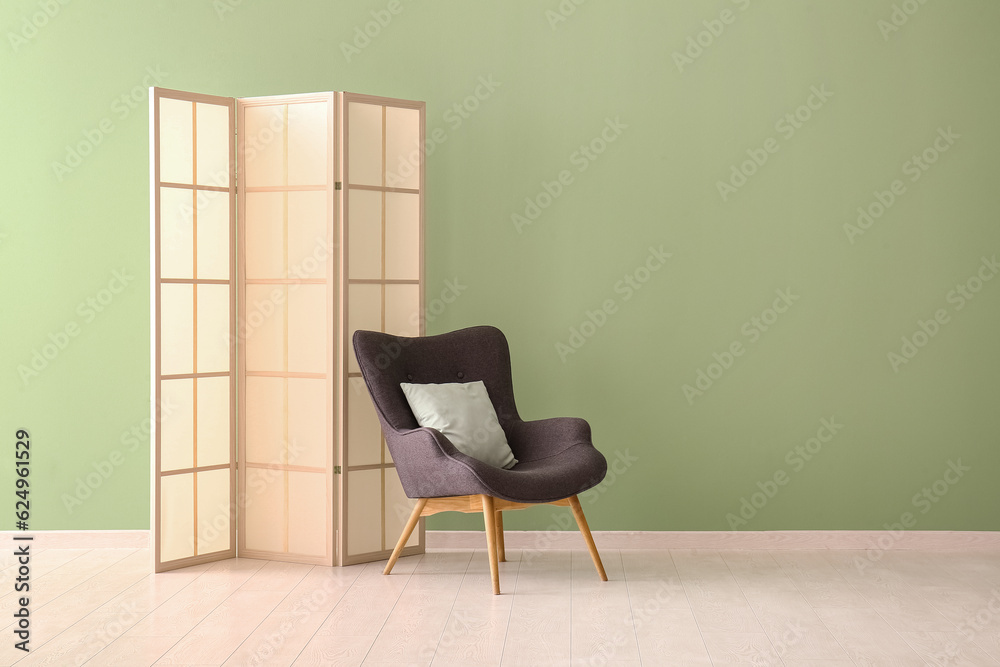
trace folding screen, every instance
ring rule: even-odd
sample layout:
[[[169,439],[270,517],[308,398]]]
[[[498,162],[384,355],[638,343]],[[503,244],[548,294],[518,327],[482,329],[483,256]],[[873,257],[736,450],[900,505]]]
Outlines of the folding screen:
[[[351,349],[350,336],[359,328],[422,336],[423,103],[343,93],[323,93],[235,100],[159,89],[151,89],[152,233],[152,368],[154,406],[163,406],[154,433],[153,480],[154,560],[158,571],[237,555],[249,557],[331,565],[387,558],[413,504],[403,493]],[[403,553],[423,551],[422,523]]]

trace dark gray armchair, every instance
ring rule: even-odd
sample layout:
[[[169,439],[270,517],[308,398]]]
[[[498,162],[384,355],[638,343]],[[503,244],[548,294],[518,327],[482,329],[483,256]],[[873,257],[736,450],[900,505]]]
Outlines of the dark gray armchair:
[[[355,351],[405,494],[418,500],[383,573],[388,575],[420,517],[444,511],[482,512],[484,516],[494,594],[500,594],[498,561],[504,561],[503,511],[545,504],[570,506],[601,579],[608,580],[577,496],[601,482],[607,473],[607,460],[592,444],[589,423],[579,418],[557,418],[526,422],[520,419],[514,401],[508,343],[501,331],[491,326],[478,326],[435,336],[412,338],[359,330],[352,337]],[[497,468],[461,452],[436,429],[419,427],[399,383],[457,383],[483,381],[511,449],[518,462],[510,469]]]

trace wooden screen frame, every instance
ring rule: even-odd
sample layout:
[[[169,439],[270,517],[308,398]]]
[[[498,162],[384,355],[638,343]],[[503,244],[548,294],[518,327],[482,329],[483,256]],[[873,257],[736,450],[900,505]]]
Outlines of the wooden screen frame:
[[[152,555],[154,572],[158,572],[236,557],[237,553],[235,506],[237,488],[236,435],[237,359],[235,345],[230,345],[229,376],[230,415],[229,460],[227,464],[199,467],[196,462],[192,469],[172,470],[169,475],[194,473],[194,547],[195,555],[167,561],[161,560],[161,482],[164,474],[161,468],[162,424],[161,420],[162,386],[160,331],[162,323],[160,293],[164,280],[161,276],[160,236],[161,228],[161,191],[163,187],[191,188],[196,199],[198,191],[227,192],[229,201],[229,278],[230,296],[229,310],[230,342],[236,339],[236,267],[235,248],[236,220],[235,125],[235,99],[154,87],[150,89],[150,136],[151,194],[150,259],[152,272],[150,284],[151,322],[151,413],[153,417],[151,484],[153,499],[151,503]],[[192,128],[193,160],[192,184],[167,183],[160,180],[160,100],[165,98],[191,102],[195,120]],[[217,469],[229,469],[229,549],[197,555],[198,536],[197,472]],[[229,120],[228,169],[228,187],[198,185],[197,163],[197,103],[227,107]],[[219,377],[219,373],[170,375],[174,380],[189,376],[196,383],[199,377]],[[199,284],[219,284],[219,280],[204,282],[197,278],[196,262],[190,282],[196,292]],[[196,249],[198,240],[196,230],[192,239]],[[192,333],[197,339],[197,318]]]
[[[338,564],[348,565],[385,559],[392,554],[396,538],[386,535],[386,470],[395,470],[395,464],[387,461],[384,433],[380,441],[380,463],[348,467],[349,453],[347,401],[351,390],[351,380],[361,381],[361,372],[351,372],[349,362],[352,346],[349,318],[349,285],[354,284],[378,284],[382,286],[381,320],[384,331],[386,315],[385,284],[416,284],[418,293],[418,336],[425,336],[424,245],[426,106],[424,102],[344,92],[337,94],[338,136],[342,137],[338,156],[338,180],[342,185],[338,210],[341,277],[339,355],[341,366],[341,400],[337,406],[340,429],[339,467],[344,472],[339,476]],[[367,186],[363,189],[381,191],[383,195],[382,222],[382,279],[350,279],[349,260],[348,216],[350,192],[353,186],[349,183],[350,149],[349,145],[350,123],[349,105],[353,102],[383,106],[382,141],[382,183],[381,187]],[[419,267],[417,280],[385,279],[385,194],[391,192],[416,194],[419,198],[418,238]],[[386,138],[385,106],[417,110],[419,114],[419,189],[391,187],[386,184],[388,168],[385,154]],[[350,471],[381,469],[380,550],[353,554],[348,551],[348,540],[351,527],[348,523]],[[402,549],[400,555],[417,555],[425,551],[425,522],[422,517],[418,524],[418,544]]]

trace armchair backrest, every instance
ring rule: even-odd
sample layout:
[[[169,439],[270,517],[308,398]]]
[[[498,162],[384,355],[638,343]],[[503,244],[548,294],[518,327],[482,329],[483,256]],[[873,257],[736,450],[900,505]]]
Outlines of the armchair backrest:
[[[434,336],[420,337],[404,337],[378,332],[359,330],[354,333],[353,342],[357,360],[383,426],[399,431],[412,429],[418,426],[400,386],[401,382],[424,383],[456,383],[483,380],[502,426],[513,420],[519,420],[513,395],[509,346],[502,332],[493,326],[478,326]]]

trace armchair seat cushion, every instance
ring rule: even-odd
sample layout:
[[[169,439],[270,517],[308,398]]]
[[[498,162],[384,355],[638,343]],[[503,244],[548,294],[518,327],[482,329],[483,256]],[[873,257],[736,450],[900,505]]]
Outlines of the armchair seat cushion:
[[[607,469],[606,458],[589,443],[578,443],[546,458],[520,462],[507,471],[495,468],[491,471],[477,471],[486,491],[490,495],[514,502],[533,503],[551,502],[581,493],[594,486],[604,479]]]

